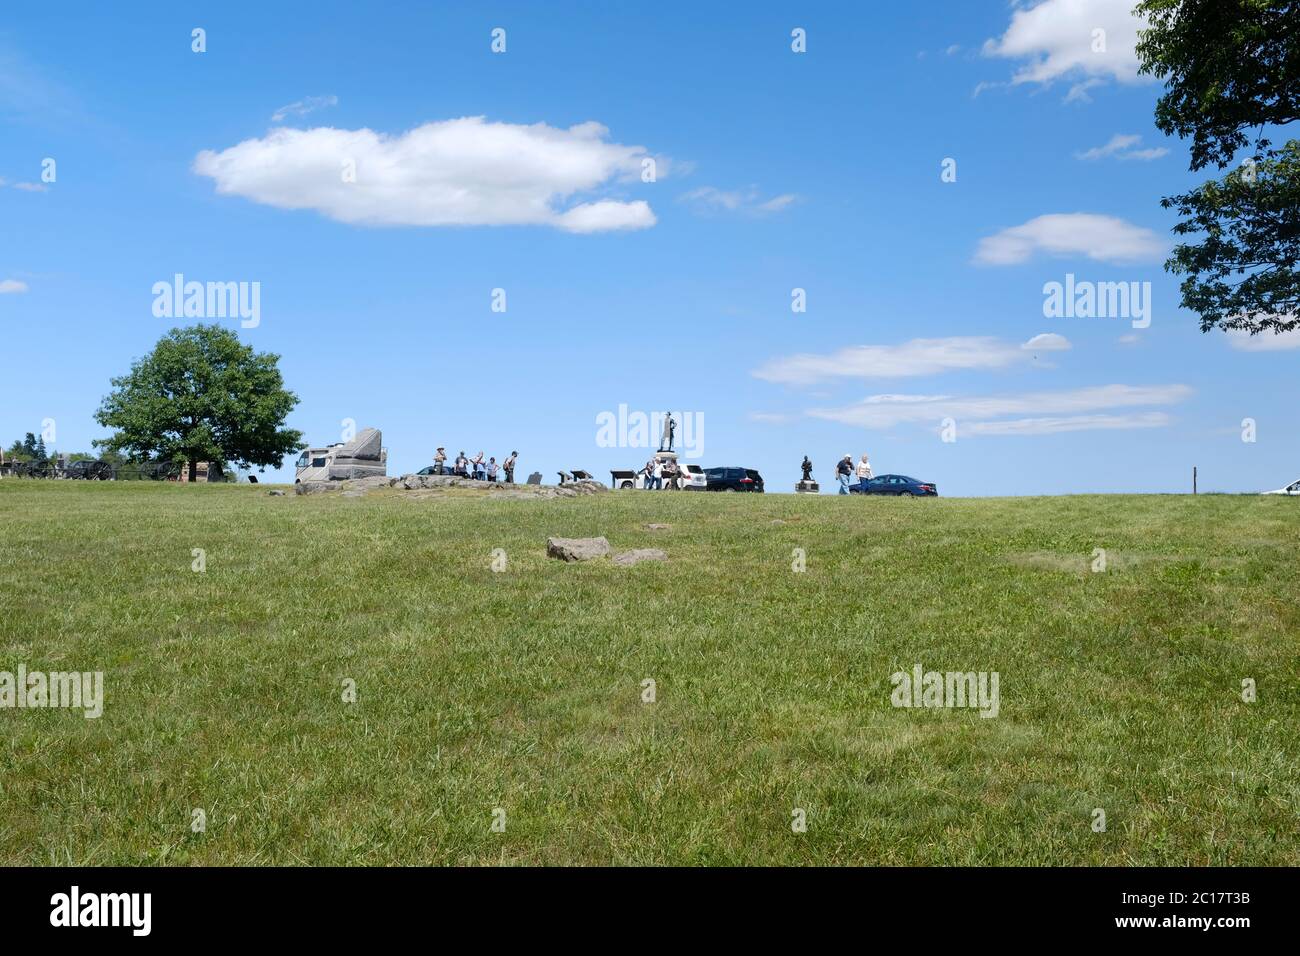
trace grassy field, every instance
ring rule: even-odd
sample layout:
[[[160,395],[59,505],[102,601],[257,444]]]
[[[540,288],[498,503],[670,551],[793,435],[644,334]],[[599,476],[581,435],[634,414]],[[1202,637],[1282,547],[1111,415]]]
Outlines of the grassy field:
[[[1253,497],[1093,497],[957,500],[622,493],[553,502],[403,495],[270,497],[264,487],[0,481],[0,671],[103,670],[106,702],[99,720],[68,710],[0,710],[0,864],[1300,864],[1300,501]],[[891,707],[891,673],[924,669],[999,673],[1000,713]],[[668,564],[564,563],[545,557],[546,536],[606,535],[614,548],[663,547]],[[1106,549],[1106,571],[1091,572],[1094,548]],[[1256,681],[1258,701],[1242,701],[1244,678]],[[656,702],[643,703],[642,680],[654,679]],[[193,810],[206,812],[206,832],[192,832]],[[206,551],[206,571],[192,571],[194,548]],[[490,569],[495,548],[506,551],[506,570]],[[794,549],[805,549],[806,571],[793,571]],[[794,810],[804,810],[807,832],[793,832]],[[346,679],[356,681],[356,703],[343,701]],[[1106,832],[1093,831],[1096,808],[1106,811]],[[504,810],[505,832],[493,832],[494,809]]]

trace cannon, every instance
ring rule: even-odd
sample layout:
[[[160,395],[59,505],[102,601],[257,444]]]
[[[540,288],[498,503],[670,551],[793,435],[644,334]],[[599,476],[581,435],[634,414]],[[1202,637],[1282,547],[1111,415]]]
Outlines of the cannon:
[[[70,479],[91,480],[113,480],[115,476],[114,466],[109,462],[101,460],[86,459],[73,462],[66,467],[65,476]]]

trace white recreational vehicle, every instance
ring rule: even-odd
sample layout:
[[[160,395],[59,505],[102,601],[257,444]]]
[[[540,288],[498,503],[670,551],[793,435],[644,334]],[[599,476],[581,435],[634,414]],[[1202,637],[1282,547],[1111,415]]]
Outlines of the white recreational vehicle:
[[[382,446],[382,432],[373,428],[364,428],[350,442],[338,443],[322,448],[309,448],[303,452],[296,464],[295,484],[308,481],[343,480],[375,476],[385,476],[387,452]]]

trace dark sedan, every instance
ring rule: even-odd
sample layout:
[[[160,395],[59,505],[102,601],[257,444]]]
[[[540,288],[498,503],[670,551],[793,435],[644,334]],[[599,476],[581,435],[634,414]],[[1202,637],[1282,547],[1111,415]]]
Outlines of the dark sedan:
[[[938,496],[937,486],[930,482],[922,482],[907,476],[889,474],[878,476],[850,487],[850,494],[889,495],[908,497],[925,496]]]

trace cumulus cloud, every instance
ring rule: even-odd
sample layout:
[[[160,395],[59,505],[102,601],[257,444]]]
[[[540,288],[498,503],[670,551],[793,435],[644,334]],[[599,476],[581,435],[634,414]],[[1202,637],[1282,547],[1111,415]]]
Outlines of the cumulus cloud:
[[[335,106],[338,102],[338,97],[332,94],[323,96],[310,96],[281,107],[273,113],[271,119],[275,122],[280,122],[291,115],[302,116],[320,109]]]
[[[0,294],[11,294],[22,293],[28,291],[28,286],[24,282],[13,279],[0,280]]]
[[[1185,401],[1193,392],[1187,385],[1136,386],[1116,384],[1061,391],[973,397],[893,394],[874,395],[846,407],[811,409],[807,415],[851,426],[882,429],[905,423],[935,425],[950,417],[958,423],[959,433],[1007,434],[1122,427],[1153,427],[1166,422],[1156,413],[1128,414],[1121,416],[1095,414],[1113,409],[1168,405]],[[996,421],[1011,416],[1029,416],[1006,421]]]
[[[807,385],[847,378],[867,379],[912,377],[955,370],[996,369],[1031,360],[1030,349],[1057,351],[1070,348],[1068,340],[1054,333],[1044,333],[1021,345],[986,336],[916,339],[897,345],[867,345],[845,348],[830,354],[799,354],[772,360],[751,373],[759,379],[783,384]]]
[[[1133,148],[1141,141],[1142,136],[1134,134],[1116,134],[1105,144],[1076,154],[1076,158],[1087,161],[1093,161],[1110,157],[1125,160],[1150,161],[1165,155],[1169,152],[1167,148],[1161,147],[1138,149]]]
[[[1300,328],[1278,333],[1266,331],[1252,335],[1245,329],[1231,329],[1226,331],[1229,345],[1236,350],[1251,352],[1280,351],[1300,348]]]
[[[1116,217],[1085,213],[1043,215],[980,240],[974,259],[976,263],[986,265],[1010,265],[1022,263],[1041,252],[1060,257],[1081,255],[1093,260],[1114,263],[1128,263],[1159,260],[1166,252],[1164,240],[1154,232]]]
[[[704,186],[679,196],[677,201],[689,204],[699,212],[737,212],[760,215],[777,212],[797,201],[798,196],[794,194],[782,194],[764,199],[755,187],[734,191],[724,191],[712,186]]]
[[[279,128],[221,151],[204,150],[195,158],[194,171],[213,180],[218,194],[240,196],[281,209],[311,209],[343,223],[377,226],[546,225],[573,232],[643,229],[656,224],[654,213],[646,202],[595,196],[563,209],[575,196],[639,180],[643,161],[651,158],[644,147],[608,142],[608,130],[594,121],[559,130],[542,123],[528,125],[488,122],[482,116],[428,123],[398,135],[323,127],[308,129]],[[666,175],[668,160],[657,158],[657,176]]]
[[[1146,21],[1134,15],[1135,0],[1044,0],[1033,5],[1014,9],[1007,31],[1001,37],[986,41],[983,48],[984,55],[1021,61],[1011,80],[1011,85],[1030,84],[1047,85],[1062,79],[1074,81],[1067,100],[1087,100],[1087,90],[1106,81],[1125,83],[1139,82],[1136,46],[1138,31],[1146,26]]]

